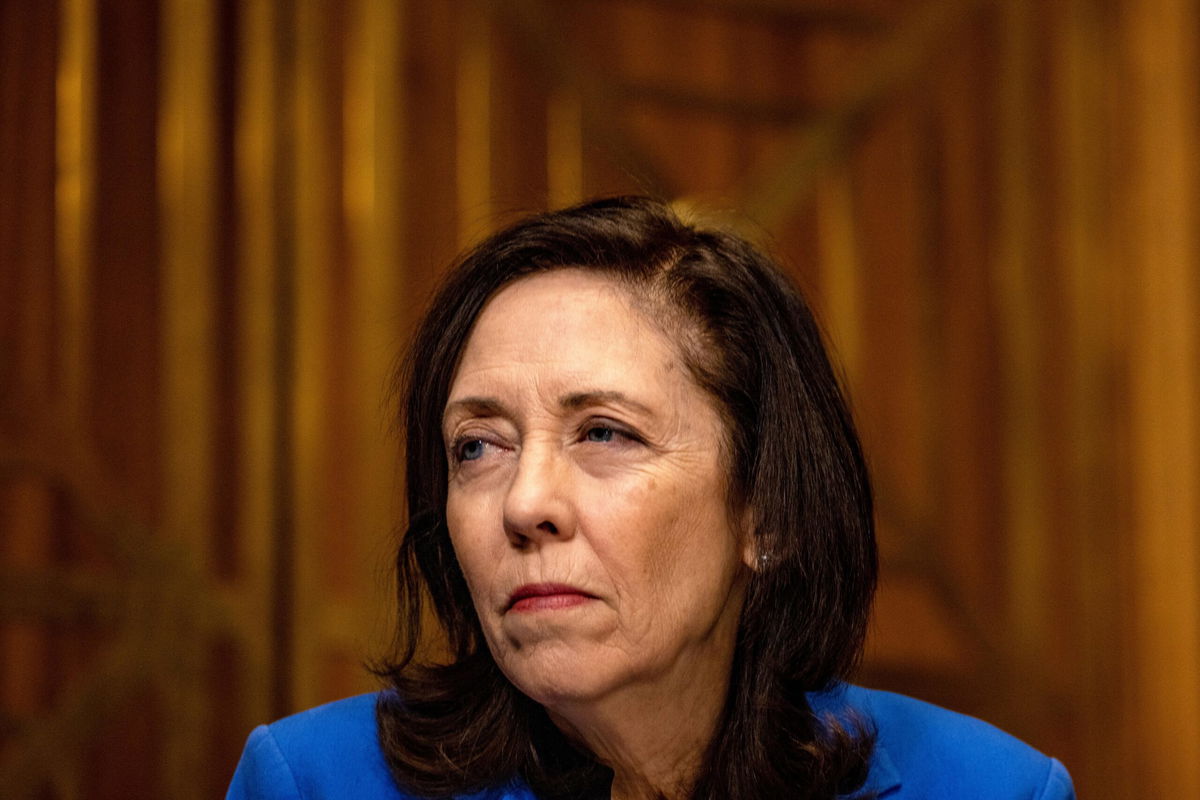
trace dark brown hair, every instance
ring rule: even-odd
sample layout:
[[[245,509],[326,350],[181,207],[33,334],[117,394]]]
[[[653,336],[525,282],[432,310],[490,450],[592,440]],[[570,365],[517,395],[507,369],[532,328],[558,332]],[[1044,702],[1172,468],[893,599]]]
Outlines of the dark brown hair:
[[[610,771],[566,741],[538,706],[504,678],[488,649],[446,530],[447,464],[440,423],[457,363],[481,308],[498,290],[522,276],[568,267],[597,271],[657,303],[696,382],[714,397],[726,421],[731,504],[751,508],[761,564],[748,583],[724,714],[692,788],[692,798],[828,798],[861,784],[872,747],[871,735],[814,717],[806,696],[845,677],[859,658],[876,579],[877,561],[870,485],[858,438],[809,307],[771,261],[741,237],[685,225],[662,202],[621,196],[532,217],[496,234],[467,254],[447,276],[413,340],[397,379],[406,447],[408,522],[397,557],[400,622],[396,657],[379,670],[392,687],[381,694],[376,711],[383,750],[398,784],[422,796],[441,797],[524,781],[541,798],[606,795]],[[415,658],[427,599],[445,635],[450,657],[445,664],[422,663]]]

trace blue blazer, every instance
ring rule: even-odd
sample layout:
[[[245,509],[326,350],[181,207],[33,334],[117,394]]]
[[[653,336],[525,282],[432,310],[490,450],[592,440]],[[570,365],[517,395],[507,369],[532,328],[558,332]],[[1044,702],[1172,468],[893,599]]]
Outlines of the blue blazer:
[[[881,800],[1070,800],[1075,797],[1070,777],[1061,763],[1042,754],[987,723],[904,696],[847,685],[830,692],[809,696],[815,712],[844,713],[848,708],[873,721],[878,734],[865,789],[874,791]],[[400,791],[391,778],[376,736],[375,695],[368,694],[320,706],[252,731],[227,794],[227,800],[261,800],[351,798],[358,800],[404,800],[412,797]],[[519,783],[460,798],[474,800],[537,800],[530,790]]]

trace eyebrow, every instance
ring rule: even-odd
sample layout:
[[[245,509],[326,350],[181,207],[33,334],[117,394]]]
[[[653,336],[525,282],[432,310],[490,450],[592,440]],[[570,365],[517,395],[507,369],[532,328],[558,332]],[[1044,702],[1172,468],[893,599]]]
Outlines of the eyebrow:
[[[560,406],[567,410],[573,410],[583,407],[608,403],[624,405],[649,416],[653,416],[652,411],[646,406],[621,392],[612,390],[597,390],[569,394],[560,399]]]
[[[482,416],[498,416],[511,415],[507,406],[498,399],[493,397],[477,396],[469,396],[448,402],[442,417],[443,424],[454,412],[463,411]]]
[[[613,390],[596,390],[571,393],[560,398],[559,404],[562,409],[570,411],[589,406],[610,403],[623,405],[648,416],[653,416],[653,412],[645,405],[621,392]],[[469,396],[454,400],[448,403],[442,417],[443,423],[455,413],[462,411],[482,416],[514,416],[509,408],[497,398],[484,396]]]

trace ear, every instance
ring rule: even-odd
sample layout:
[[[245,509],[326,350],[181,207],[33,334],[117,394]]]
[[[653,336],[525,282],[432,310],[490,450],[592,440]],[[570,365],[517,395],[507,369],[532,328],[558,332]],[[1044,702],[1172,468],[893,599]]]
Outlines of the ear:
[[[757,534],[756,516],[751,508],[747,507],[740,513],[739,526],[739,535],[741,543],[741,558],[744,564],[753,572],[761,571],[761,543]]]

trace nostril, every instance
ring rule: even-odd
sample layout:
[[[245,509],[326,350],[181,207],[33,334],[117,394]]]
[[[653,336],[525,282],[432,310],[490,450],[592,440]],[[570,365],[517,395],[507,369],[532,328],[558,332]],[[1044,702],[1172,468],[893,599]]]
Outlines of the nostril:
[[[541,530],[552,535],[557,535],[558,531],[557,527],[551,521],[544,521],[537,526]]]

